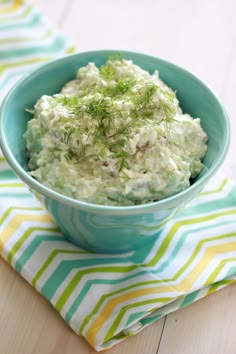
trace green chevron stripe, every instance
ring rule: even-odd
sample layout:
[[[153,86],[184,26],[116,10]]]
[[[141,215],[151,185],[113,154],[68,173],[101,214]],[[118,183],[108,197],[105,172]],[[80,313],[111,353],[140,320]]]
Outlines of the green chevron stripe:
[[[183,265],[175,274],[172,278],[168,278],[163,281],[162,279],[161,282],[163,282],[176,281],[184,272],[191,264],[198,255],[203,245],[209,242],[210,243],[213,241],[226,239],[232,237],[232,238],[236,237],[236,232],[232,232],[234,233],[229,233],[222,235],[221,235],[214,237],[206,238],[198,242],[192,254],[189,258]],[[207,281],[205,285],[208,285]]]
[[[106,266],[97,266],[101,262],[94,258],[93,259],[79,260],[68,260],[62,261],[57,269],[48,279],[45,283],[42,288],[42,292],[46,297],[51,299],[57,289],[61,283],[66,277],[69,272],[75,268],[85,268],[76,274],[69,286],[65,289],[57,302],[55,306],[59,312],[65,303],[68,299],[77,284],[82,278],[84,275],[89,274],[96,272],[107,273],[121,273],[127,271],[128,267],[130,271],[134,270],[139,267],[135,265],[126,266],[111,266],[111,260],[105,259],[103,260],[103,264],[109,264]],[[58,278],[57,272],[60,272],[62,278]],[[86,268],[85,267],[92,266],[93,264],[94,268]],[[128,262],[126,259],[124,262]]]
[[[194,260],[197,256],[200,250],[205,243],[230,237],[235,237],[236,233],[233,233],[229,234],[218,236],[214,238],[204,239],[206,240],[201,240],[191,256],[173,277],[163,280],[148,281],[146,282],[136,283],[134,286],[146,285],[151,284],[165,283],[173,281],[176,281],[179,277],[189,266]],[[59,312],[60,312],[62,308],[78,284],[79,282],[85,274],[89,274],[85,271],[81,271],[75,275],[72,279],[69,284],[65,289],[63,293],[62,293],[55,306]],[[129,290],[133,287],[133,286],[129,287],[121,289],[121,292],[125,290]],[[123,267],[122,271],[125,272],[129,271],[128,267]],[[140,267],[140,265],[136,265],[132,270],[136,269]],[[91,269],[91,272],[96,272],[96,269]],[[100,271],[105,272],[101,267]],[[59,270],[55,270],[55,275],[58,271]],[[146,265],[142,265],[143,268]]]
[[[185,296],[183,301],[179,307],[176,303],[176,307],[173,309],[172,307],[172,311],[177,310],[184,307],[205,296],[205,289],[207,288],[203,288],[193,292]],[[161,308],[154,311],[154,316],[153,314],[139,320],[142,324],[144,326],[148,325],[163,317],[170,312],[167,305],[163,307],[163,312]],[[224,280],[219,282],[221,284],[216,283],[208,287],[206,287],[210,290],[206,293],[209,294],[218,290],[225,286],[230,285],[230,284],[235,282],[236,281],[228,280]],[[178,299],[172,303],[173,304],[175,304],[175,302],[178,302]],[[155,312],[157,312],[156,316]],[[159,312],[162,311],[161,313]]]
[[[46,270],[56,257],[59,254],[84,254],[88,253],[87,251],[79,250],[69,250],[59,249],[55,249],[50,255],[47,260],[42,266],[32,280],[32,285],[35,287],[38,280],[41,276]]]
[[[173,238],[175,234],[181,227],[199,223],[204,222],[202,223],[207,222],[215,219],[222,216],[231,215],[235,215],[236,213],[236,209],[232,210],[226,210],[208,215],[203,216],[189,219],[187,220],[182,220],[175,222],[171,229],[166,236],[163,242],[158,249],[156,254],[153,258],[149,263],[149,266],[154,266],[162,257],[165,251]]]
[[[117,343],[128,337],[132,335],[132,334],[121,332],[120,333],[116,335],[114,339],[115,339],[116,343]],[[110,349],[110,345],[108,344],[109,342],[108,343],[104,343],[102,344],[103,348],[103,350],[107,351],[105,350]]]
[[[230,262],[234,262],[236,261],[236,257],[232,257],[232,258],[223,259],[217,266],[211,274],[206,281],[204,285],[211,283],[213,283],[218,275],[222,270],[225,266],[227,264]]]
[[[208,191],[204,191],[200,193],[200,196],[204,196],[214,194],[221,192],[222,192],[222,191],[227,184],[228,183],[228,179],[226,178],[225,178],[217,189]]]
[[[177,271],[173,277],[165,279],[161,279],[141,282],[133,284],[127,287],[123,288],[120,289],[102,296],[96,305],[93,310],[85,319],[81,325],[80,329],[80,333],[82,333],[84,328],[90,320],[98,311],[104,302],[110,297],[132,289],[136,287],[151,285],[155,285],[163,283],[167,283],[169,282],[176,281],[179,277],[189,266],[199,253],[199,252],[204,244],[212,241],[224,239],[234,237],[236,236],[236,233],[231,233],[223,235],[212,238],[205,239],[200,241],[192,254],[185,264]],[[65,295],[69,296],[71,295],[67,293]],[[55,306],[58,310],[57,306]]]
[[[173,256],[176,256],[176,254],[174,255],[172,254],[167,261],[163,264],[162,269],[160,269],[160,268],[155,271],[153,272],[155,273],[159,273],[157,272],[163,271],[163,269],[167,267],[171,261],[171,257],[173,260]],[[181,240],[180,238],[179,243],[177,247],[176,246],[174,252],[176,253],[179,249],[184,241],[184,235],[186,238],[187,234],[187,231],[186,234],[182,235],[181,236]],[[203,227],[194,231],[194,232],[198,233],[197,232],[202,230],[205,228]],[[67,313],[68,319],[72,315],[70,311],[69,311],[68,315]],[[76,281],[74,287],[78,285],[77,284]],[[234,222],[232,221],[228,222],[230,223]],[[209,228],[211,227],[213,226],[209,226]],[[221,223],[218,224],[221,225]]]
[[[12,260],[13,257],[23,244],[30,236],[34,231],[41,231],[54,232],[58,232],[59,228],[41,227],[37,226],[39,227],[29,227],[22,235],[14,245],[9,252],[7,258],[8,263],[11,264]]]
[[[34,286],[41,288],[40,292],[50,301],[56,292],[58,297],[54,306],[60,312],[66,308],[65,320],[70,324],[75,319],[76,324],[74,330],[82,334],[92,321],[97,318],[108,301],[135,289],[142,289],[152,285],[167,286],[170,281],[174,284],[170,291],[180,289],[176,283],[183,279],[188,289],[188,277],[196,289],[194,281],[198,274],[191,280],[192,265],[196,265],[199,255],[208,263],[207,256],[215,256],[210,251],[210,246],[222,243],[222,250],[218,253],[220,257],[214,269],[207,268],[207,281],[199,287],[206,287],[180,297],[163,293],[163,297],[151,299],[150,296],[137,297],[130,301],[122,301],[112,314],[112,319],[108,321],[97,335],[99,349],[107,349],[115,343],[135,333],[138,329],[131,325],[139,322],[140,329],[160,318],[170,311],[186,306],[200,298],[236,281],[236,267],[232,266],[236,263],[236,255],[227,258],[228,253],[223,254],[224,245],[233,240],[232,248],[235,247],[236,228],[235,209],[236,189],[230,185],[227,189],[228,180],[222,178],[215,189],[203,191],[200,195],[200,205],[188,206],[171,221],[170,228],[161,234],[161,244],[157,250],[154,242],[144,249],[133,253],[129,258],[125,255],[103,258],[87,251],[74,249],[66,250],[59,242],[63,242],[63,237],[55,226],[49,227],[41,222],[37,228],[32,226],[25,230],[19,230],[19,235],[13,247],[10,241],[4,249],[8,263],[14,264],[16,270],[23,273]],[[41,63],[53,59],[63,53],[71,54],[77,50],[71,46],[56,31],[49,32],[41,14],[26,5],[21,11],[5,16],[4,21],[0,23],[0,29],[5,37],[0,39],[2,45],[0,69],[0,74],[4,72],[0,85],[2,96],[14,79],[16,80],[23,71],[29,71]],[[41,209],[32,207],[24,208],[24,198],[32,198],[31,194],[23,189],[15,189],[24,186],[16,176],[7,167],[4,157],[0,156],[0,163],[4,169],[0,174],[0,195],[2,206],[0,204],[0,225],[6,225],[6,221],[13,215],[19,215],[25,211],[26,218],[30,211],[41,214]],[[209,237],[209,230],[225,226],[224,231],[214,237]],[[35,257],[49,245],[53,249],[46,257],[41,253],[40,261]],[[95,295],[96,300],[91,311],[86,308],[86,301]],[[38,38],[27,38],[27,31],[34,31],[36,25]],[[77,310],[84,304],[84,320],[77,317]],[[190,253],[187,258],[180,252],[189,244]],[[196,235],[205,230],[206,239],[200,241]],[[104,293],[96,297],[96,290],[103,287]],[[173,269],[172,263],[179,259],[179,268]],[[227,265],[228,272],[222,280],[223,270]],[[18,203],[21,207],[7,207],[11,201],[13,205]],[[34,270],[29,269],[29,261],[34,263]],[[19,43],[12,51],[7,47]],[[174,249],[165,254],[170,245]],[[69,259],[72,253],[76,254],[73,259]],[[6,0],[0,0],[0,4],[7,3]],[[142,306],[146,306],[147,310],[142,312]],[[63,283],[63,289],[59,292],[59,288]],[[179,231],[178,240],[174,238]],[[76,273],[69,279],[72,271]],[[25,44],[25,49],[18,49]],[[71,301],[71,294],[76,298]],[[52,44],[44,43],[45,39]],[[12,64],[8,58],[13,58]],[[82,289],[76,289],[79,284]],[[155,224],[151,229],[156,229]],[[84,284],[79,283],[83,280]]]
[[[225,286],[226,286],[230,285],[236,282],[235,281],[234,279],[224,279],[222,280],[221,280],[215,283],[210,286],[208,291],[207,294],[208,295],[209,295],[215,292]]]
[[[88,279],[83,287],[83,288],[78,295],[72,304],[70,308],[66,314],[65,319],[67,323],[70,323],[71,319],[74,314],[75,309],[78,308],[91,288],[95,285],[116,285],[131,279],[133,280],[136,277],[144,275],[144,276],[148,274],[147,270],[143,270],[143,271],[133,274],[128,275],[121,278],[115,279],[99,279],[98,277],[94,279]]]
[[[73,45],[67,48],[69,49],[66,50],[66,54],[69,54],[67,55],[75,53],[77,51],[77,47]]]
[[[97,267],[93,269],[85,269],[84,271],[80,271],[80,273],[77,273],[77,277],[76,278],[79,284],[79,282],[84,276],[93,273],[99,273],[97,272],[106,273],[120,273],[126,271],[125,267],[115,267],[109,266],[111,267]],[[60,312],[65,303],[70,296],[74,289],[74,284],[68,289],[68,293],[64,291],[62,295],[60,297],[55,306],[56,309]],[[138,267],[136,266],[130,266],[130,271],[134,270]],[[72,317],[72,313],[68,313],[68,320]],[[102,284],[106,284],[106,280],[102,278]],[[101,283],[100,281],[96,280],[97,283]],[[121,282],[117,279],[117,283]],[[108,283],[111,283],[111,280],[109,280]],[[133,278],[133,274],[132,276],[129,278]],[[119,290],[122,291],[122,290],[123,289]]]
[[[8,3],[10,1],[8,0],[0,0],[0,5],[3,5]]]
[[[21,75],[25,74],[26,70],[24,67],[22,69],[20,66],[18,71],[14,70],[17,69],[13,66],[14,71],[12,72],[7,72],[4,77],[4,78],[1,79],[0,85],[0,89],[3,89],[10,80],[15,77]],[[32,39],[28,38],[29,39],[19,38],[12,38],[10,39],[6,38],[3,40],[0,39],[0,44],[4,41],[8,42],[11,41],[15,43],[15,42],[24,41],[29,40],[27,41],[32,41]],[[47,32],[43,34],[43,36],[39,39],[41,42],[41,39],[46,39],[51,36],[52,31],[50,30],[47,31]],[[38,63],[37,61],[36,63],[32,63],[37,65]],[[3,160],[4,161],[5,161],[4,157]],[[12,69],[7,69],[10,70]],[[23,48],[22,50],[24,50]],[[1,163],[1,159],[0,161]]]
[[[172,254],[167,261],[163,264],[162,268],[156,269],[158,270],[153,270],[153,273],[159,273],[165,269],[170,263],[173,258],[176,257],[176,253],[175,255]],[[181,235],[181,239],[183,237],[181,244],[181,246],[183,242],[185,237],[187,236],[187,232],[186,231],[186,235]],[[72,315],[70,311],[69,311],[68,315],[67,313],[68,319]],[[196,233],[205,228],[201,228],[197,230],[195,230]],[[188,265],[186,265],[186,267],[182,270],[182,272],[186,270],[184,269],[187,268]],[[140,272],[139,274],[138,272],[136,276],[141,275]],[[178,247],[177,246],[174,251],[175,252]],[[198,254],[194,254],[193,257],[196,258],[194,257]],[[76,305],[77,306],[79,306],[78,302]],[[142,265],[143,268],[146,265]],[[74,287],[78,285],[76,283],[76,285]],[[212,227],[211,225],[209,228]],[[172,277],[171,279],[168,280],[172,280]],[[215,226],[217,226],[216,224]],[[210,238],[209,240],[211,240]],[[137,267],[139,267],[138,265]],[[179,246],[180,247],[180,244]],[[147,266],[148,268],[148,265]]]
[[[106,300],[108,296],[111,296],[119,294],[124,291],[127,290],[131,289],[137,286],[136,284],[133,284],[128,287],[111,292],[112,293],[102,295],[95,306],[92,312],[89,314],[87,316],[82,323],[80,327],[79,334],[82,335],[84,329],[94,315],[94,314],[98,312],[98,311],[102,305]],[[142,285],[146,285],[147,282],[143,282],[139,284]]]
[[[179,299],[177,299],[171,304],[173,305],[177,302],[176,306],[174,309],[172,306],[172,311],[182,308],[189,305],[195,301],[200,299],[206,295],[206,289],[208,289],[207,295],[220,289],[223,287],[235,282],[234,280],[223,280],[218,282],[204,288],[200,289],[197,290],[183,297],[183,301],[179,306],[178,303]],[[170,312],[167,305],[162,308],[156,310],[150,315],[144,318],[139,320],[139,322],[140,322],[145,326],[159,319],[164,316]]]
[[[40,246],[43,242],[60,242],[64,241],[62,235],[52,229],[49,229],[50,233],[55,231],[56,235],[45,235],[37,234],[29,244],[21,255],[17,260],[15,264],[15,268],[17,272],[21,273],[22,269],[33,254]]]
[[[4,87],[8,84],[8,82],[11,80],[16,77],[22,76],[23,75],[27,72],[32,70],[37,66],[40,64],[37,62],[35,62],[31,64],[26,64],[32,67],[26,68],[19,68],[19,70],[15,70],[16,68],[14,67],[10,69],[5,73],[4,78],[1,79],[0,86],[0,90],[5,88]],[[74,49],[74,47],[70,47],[67,51],[65,47],[65,54],[72,54]],[[13,70],[15,71],[8,71],[10,70],[14,69]]]
[[[164,298],[160,298],[150,299],[142,301],[138,301],[134,303],[126,305],[125,307],[121,309],[116,317],[115,321],[113,323],[107,333],[103,339],[103,342],[105,342],[112,338],[115,334],[116,330],[120,323],[126,312],[131,309],[136,308],[147,305],[151,305],[159,303],[163,303],[165,304],[174,300],[170,297],[162,297]]]
[[[13,206],[11,207],[9,207],[4,213],[0,219],[0,225],[2,225],[2,224],[6,219],[12,211],[41,211],[42,209],[38,207],[19,207],[21,206],[17,207]]]
[[[70,321],[73,315],[74,308],[78,308],[83,300],[85,296],[93,285],[100,284],[108,284],[112,283],[113,285],[113,281],[109,280],[101,279],[95,279],[91,280],[88,280],[80,294],[75,299],[67,313],[65,318],[68,323],[70,323]],[[164,261],[162,266],[157,269],[153,270],[152,271],[153,274],[157,274],[162,272],[170,265],[174,258],[176,258],[179,251],[187,236],[188,236],[188,232],[186,231],[182,236],[181,234],[181,238],[179,242],[175,247],[172,253],[165,263]],[[148,270],[144,270],[128,276],[121,278],[118,279],[118,283],[116,280],[114,284],[121,283],[128,280],[129,279],[148,274]],[[198,233],[198,232],[203,230],[206,228],[203,228],[205,227],[194,230],[194,233]],[[208,227],[209,230],[212,226],[212,225]],[[217,224],[213,226],[217,228]],[[221,224],[223,223],[219,223],[219,227]],[[142,265],[142,268],[144,268],[144,265]],[[193,231],[190,232],[193,233]]]
[[[181,249],[189,234],[189,230],[185,230],[180,236],[177,243],[174,247],[173,251],[170,254],[168,258],[164,261],[162,265],[155,270],[154,273],[160,273],[164,271],[171,263],[172,260],[178,256],[178,254],[181,250]],[[205,226],[197,228],[198,229],[191,230],[191,235],[196,234],[200,233],[199,232],[212,229],[213,227],[216,228],[222,226],[222,221],[218,223],[214,223],[213,225],[209,225],[208,227]],[[236,226],[236,221],[234,220],[230,220],[232,221],[224,222],[225,227],[226,225],[235,224]]]
[[[131,271],[138,267],[135,265],[130,265],[126,267],[124,266],[111,266],[111,259],[103,259],[102,266],[100,266],[101,260],[94,258],[90,259],[80,260],[66,260],[61,263],[56,271],[51,276],[43,286],[42,290],[46,289],[50,286],[50,292],[47,291],[47,295],[51,298],[61,282],[61,280],[66,278],[67,274],[73,269],[77,269],[82,268],[83,270],[76,274],[72,281],[68,287],[68,292],[64,291],[62,296],[58,300],[56,305],[58,310],[60,310],[70,295],[73,291],[79,280],[86,274],[97,272],[105,273],[106,272],[122,273],[123,271],[127,271],[127,267]],[[58,270],[61,274],[61,279],[59,279],[57,274]],[[122,261],[127,263],[129,262],[125,259]],[[95,268],[85,268],[89,266],[91,267],[93,266]]]

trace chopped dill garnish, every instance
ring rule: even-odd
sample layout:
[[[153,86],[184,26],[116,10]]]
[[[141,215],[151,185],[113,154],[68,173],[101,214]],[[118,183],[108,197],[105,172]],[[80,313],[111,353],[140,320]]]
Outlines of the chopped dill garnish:
[[[133,180],[134,178],[129,176],[125,171],[125,169],[124,169],[120,172],[119,177],[119,178],[124,179],[126,181]]]
[[[142,111],[142,116],[144,115],[145,117],[145,110],[148,105],[148,113],[153,107],[152,98],[157,91],[158,88],[159,87],[152,82],[147,82],[146,85],[144,93],[143,90],[132,93],[131,98],[132,103],[133,101],[134,107],[132,113],[135,117],[139,116],[141,111]]]
[[[101,95],[107,96],[111,98],[117,98],[120,96],[124,95],[131,94],[130,92],[131,88],[135,85],[136,81],[134,80],[122,79],[117,79],[114,86],[107,87],[103,86],[98,88],[97,91],[97,92],[103,94]]]
[[[120,95],[127,93],[131,88],[132,87],[133,87],[136,81],[135,80],[131,80],[121,79],[119,80],[118,80],[116,85],[115,88],[115,94],[117,95],[122,94]]]
[[[74,157],[75,159],[75,153],[70,149],[66,152],[65,157],[68,161],[73,159]]]
[[[176,110],[169,102],[162,100],[161,99],[159,105],[162,116],[163,114],[163,119],[167,122],[171,122],[173,119],[176,113]]]
[[[109,80],[114,80],[116,75],[115,65],[113,65],[117,62],[121,63],[124,61],[119,53],[117,53],[115,54],[109,58],[105,65],[102,65],[99,70],[101,76],[106,79]]]
[[[161,88],[150,79],[144,82],[133,74],[126,77],[118,74],[119,68],[126,64],[124,60],[115,56],[99,69],[99,75],[102,81],[93,82],[87,87],[78,92],[78,95],[68,96],[60,94],[56,99],[59,104],[66,109],[65,116],[61,119],[65,124],[64,137],[63,139],[65,143],[77,139],[78,156],[82,158],[90,154],[90,145],[94,146],[97,156],[103,156],[110,155],[110,157],[116,160],[117,169],[121,171],[128,166],[129,155],[125,149],[126,143],[128,143],[134,128],[138,128],[146,125],[155,128],[159,122],[164,120],[167,124],[171,121],[175,114],[175,108],[172,103],[176,95],[170,91]],[[66,129],[66,120],[70,119],[70,127]],[[67,153],[66,158],[72,158],[75,156],[71,153]],[[158,122],[156,116],[161,117]]]
[[[118,52],[110,56],[108,60],[111,61],[122,61],[123,59],[121,53]]]
[[[94,118],[103,117],[109,115],[109,110],[108,112],[109,106],[109,105],[106,99],[102,97],[98,99],[96,98],[91,99],[85,107],[84,111],[92,117]]]
[[[74,126],[70,127],[69,128],[69,129],[65,131],[64,136],[64,140],[67,144],[68,143],[71,136],[76,130],[76,127]]]
[[[100,75],[104,78],[108,80],[113,80],[116,72],[115,71],[114,67],[111,62],[110,64],[109,61],[107,64],[101,67],[99,71],[100,71]]]
[[[116,165],[119,172],[120,172],[125,168],[129,168],[128,160],[127,160],[129,156],[129,154],[125,151],[123,150],[122,152],[122,150],[116,154],[117,162],[116,160]]]
[[[56,99],[58,103],[66,107],[67,108],[72,108],[77,105],[78,105],[79,99],[77,96],[69,96],[61,95],[56,98]]]

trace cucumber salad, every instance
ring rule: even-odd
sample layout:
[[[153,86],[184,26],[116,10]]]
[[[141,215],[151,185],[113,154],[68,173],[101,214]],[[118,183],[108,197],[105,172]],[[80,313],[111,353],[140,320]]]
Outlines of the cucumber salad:
[[[27,148],[29,173],[43,184],[62,194],[78,200],[102,205],[125,206],[142,204],[160,200],[185,190],[190,184],[190,180],[198,175],[204,166],[202,161],[207,149],[207,135],[201,127],[199,118],[193,118],[188,114],[182,112],[175,92],[160,80],[158,70],[151,74],[128,60],[117,58],[112,58],[99,68],[93,62],[78,69],[75,79],[65,84],[61,91],[53,96],[43,95],[36,103],[32,112],[33,117],[29,121],[24,135]]]

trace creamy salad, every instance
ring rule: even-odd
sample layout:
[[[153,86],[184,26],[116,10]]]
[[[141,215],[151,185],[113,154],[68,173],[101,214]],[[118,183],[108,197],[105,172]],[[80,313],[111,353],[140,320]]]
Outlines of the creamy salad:
[[[75,79],[65,84],[60,93],[51,96],[43,95],[37,102],[32,112],[33,118],[29,121],[25,135],[28,153],[30,174],[45,185],[65,195],[79,200],[102,205],[127,206],[152,202],[171,196],[186,189],[190,184],[190,179],[196,177],[204,167],[202,161],[207,149],[207,136],[201,127],[199,118],[193,118],[188,114],[182,112],[175,92],[159,79],[158,70],[151,74],[128,60],[113,58],[100,68],[91,62],[87,66],[79,68]]]

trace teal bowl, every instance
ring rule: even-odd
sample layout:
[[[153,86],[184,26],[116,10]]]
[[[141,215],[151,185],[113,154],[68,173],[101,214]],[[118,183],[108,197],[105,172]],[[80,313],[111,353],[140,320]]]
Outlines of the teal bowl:
[[[59,59],[42,66],[17,83],[4,100],[1,109],[1,118],[0,141],[2,150],[8,162],[14,171],[34,195],[49,212],[61,229],[66,238],[73,243],[81,247],[95,252],[114,253],[135,250],[157,239],[161,230],[168,220],[189,201],[198,194],[221,165],[225,157],[229,146],[230,136],[230,129],[227,115],[221,103],[210,89],[196,77],[187,71],[169,62],[150,56],[138,53],[123,51],[118,51],[125,59],[132,59],[134,63],[151,72],[158,69],[162,80],[176,91],[183,111],[187,112],[193,116],[201,118],[201,123],[209,138],[208,150],[204,160],[205,168],[189,188],[178,194],[163,200],[143,205],[122,207],[97,205],[75,200],[60,194],[38,182],[28,174],[26,147],[23,135],[26,129],[27,121],[32,117],[24,109],[32,107],[40,96],[44,94],[51,95],[58,92],[65,83],[74,78],[78,68],[85,65],[89,62],[95,62],[98,67],[104,64],[108,58],[118,52],[110,50],[103,50],[75,54]]]

